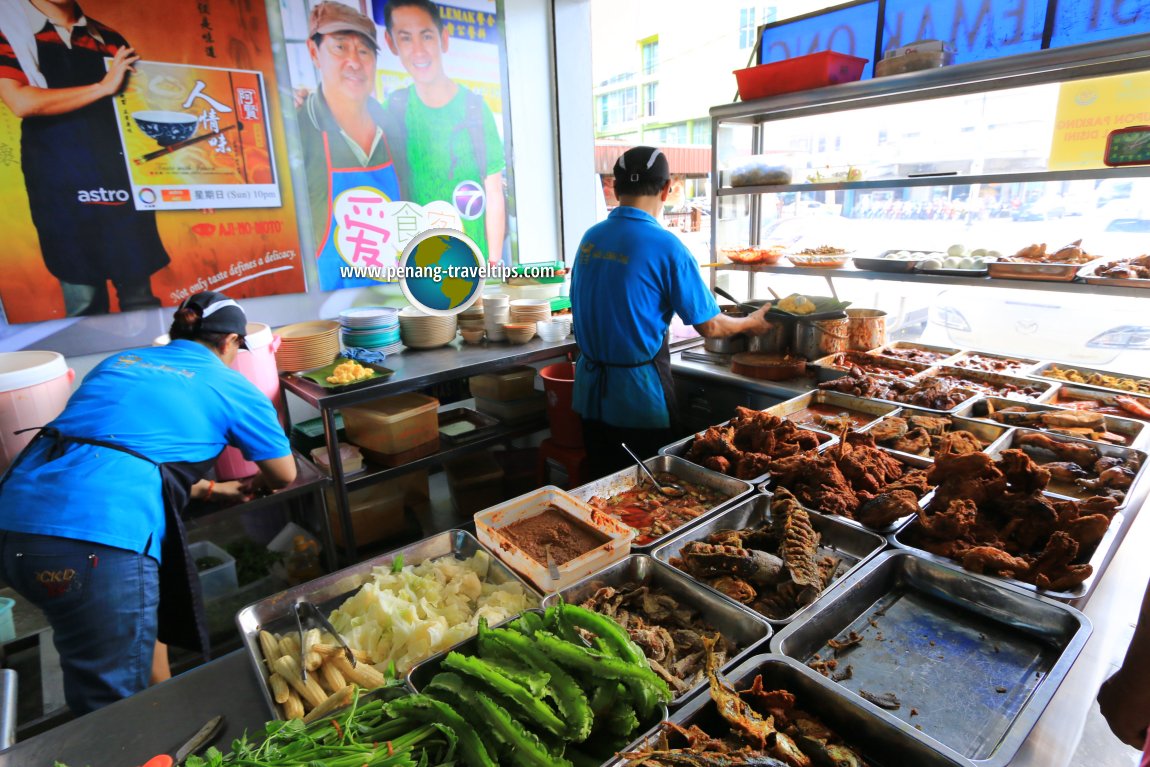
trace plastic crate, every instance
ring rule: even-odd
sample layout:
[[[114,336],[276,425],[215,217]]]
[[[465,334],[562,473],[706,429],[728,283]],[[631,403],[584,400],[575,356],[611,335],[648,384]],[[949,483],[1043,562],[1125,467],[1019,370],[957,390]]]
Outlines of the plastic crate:
[[[832,51],[825,51],[734,71],[737,80],[740,97],[745,101],[786,93],[805,90],[859,80],[869,60]]]
[[[210,568],[198,571],[204,599],[209,600],[234,592],[238,589],[238,582],[234,558],[223,549],[212,542],[206,541],[202,541],[189,544],[189,551],[193,564],[202,557],[211,557],[222,561],[221,563]]]
[[[342,413],[346,423],[346,430],[349,441],[378,454],[400,454],[431,442],[438,443],[438,422],[437,413],[439,399],[413,392],[384,398],[361,405],[344,407]]]

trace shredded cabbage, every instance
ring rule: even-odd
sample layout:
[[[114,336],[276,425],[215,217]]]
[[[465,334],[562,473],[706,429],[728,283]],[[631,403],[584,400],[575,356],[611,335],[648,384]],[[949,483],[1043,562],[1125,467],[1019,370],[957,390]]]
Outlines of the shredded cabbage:
[[[414,664],[476,634],[480,616],[493,625],[536,605],[538,600],[513,579],[498,585],[486,581],[491,562],[490,554],[480,551],[465,561],[450,556],[403,567],[399,573],[392,573],[390,566],[373,568],[373,580],[362,587],[331,614],[329,620],[351,648],[366,652],[375,666],[385,668],[393,662],[398,673],[406,673]]]

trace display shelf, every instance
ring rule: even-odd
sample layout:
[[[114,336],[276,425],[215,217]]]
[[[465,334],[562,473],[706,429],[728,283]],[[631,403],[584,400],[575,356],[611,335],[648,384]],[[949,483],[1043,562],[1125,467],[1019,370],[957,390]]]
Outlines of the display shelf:
[[[1098,285],[1081,282],[1059,282],[1032,280],[1016,280],[976,276],[966,277],[913,273],[898,273],[863,270],[848,266],[837,268],[820,268],[771,265],[720,264],[713,268],[717,271],[735,271],[772,274],[780,276],[810,276],[830,279],[838,277],[911,283],[1019,289],[1065,293],[1084,293],[1097,296],[1150,297],[1150,291],[1144,288],[1115,285]]]
[[[189,503],[187,513],[188,518],[198,527],[213,525],[236,514],[258,512],[297,500],[309,495],[322,496],[322,492],[330,481],[329,477],[301,454],[293,450],[297,468],[297,478],[288,486],[280,490],[264,494],[243,503],[228,505],[197,500]]]

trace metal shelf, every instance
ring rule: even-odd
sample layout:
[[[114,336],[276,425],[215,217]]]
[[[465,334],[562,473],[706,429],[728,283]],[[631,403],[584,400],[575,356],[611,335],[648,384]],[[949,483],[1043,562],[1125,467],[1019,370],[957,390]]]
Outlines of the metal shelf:
[[[718,197],[728,197],[742,195],[813,191],[857,190],[978,184],[1013,183],[1091,179],[1150,177],[1150,167],[1124,167],[1077,170],[1040,171],[969,175],[939,175],[841,182],[807,183],[734,187],[720,187],[717,191]]]
[[[870,271],[847,267],[829,269],[825,268],[773,266],[734,264],[720,264],[713,269],[720,270],[775,274],[780,275],[823,277],[829,279],[838,277],[898,282],[1015,289],[1096,295],[1150,298],[1150,291],[1145,288],[1089,284],[1082,282],[1068,282],[998,279],[985,276],[964,277],[915,273],[898,273]]]

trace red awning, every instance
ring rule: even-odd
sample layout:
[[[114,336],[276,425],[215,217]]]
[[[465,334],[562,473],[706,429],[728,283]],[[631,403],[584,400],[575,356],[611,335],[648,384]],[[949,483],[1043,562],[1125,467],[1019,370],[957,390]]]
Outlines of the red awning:
[[[711,173],[711,147],[698,145],[673,145],[659,147],[667,157],[672,174],[681,176],[704,177]],[[595,162],[596,172],[601,175],[610,175],[617,159],[622,153],[635,144],[620,143],[616,142],[606,143],[597,142],[595,146]]]

